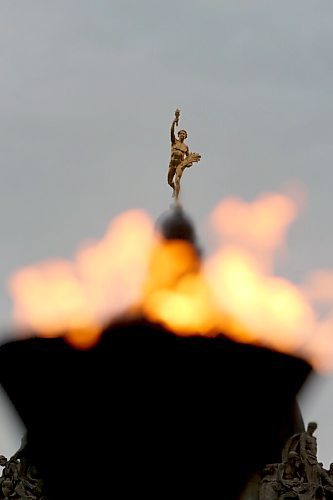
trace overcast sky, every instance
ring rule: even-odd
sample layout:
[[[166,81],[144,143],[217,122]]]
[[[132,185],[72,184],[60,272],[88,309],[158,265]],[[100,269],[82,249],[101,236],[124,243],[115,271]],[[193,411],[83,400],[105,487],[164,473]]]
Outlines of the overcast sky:
[[[188,143],[191,149],[202,153],[202,161],[183,176],[183,204],[197,225],[204,241],[206,217],[218,201],[227,196],[236,195],[250,201],[262,192],[279,190],[292,181],[306,186],[307,198],[305,209],[290,231],[288,239],[288,257],[278,271],[298,283],[310,269],[333,267],[332,195],[333,121],[333,2],[329,0],[198,0],[159,2],[155,0],[99,0],[95,2],[83,0],[5,0],[0,3],[0,121],[1,171],[0,194],[1,259],[0,324],[4,333],[9,330],[11,306],[5,285],[9,275],[20,266],[53,256],[70,258],[81,240],[102,235],[112,217],[126,209],[136,207],[147,209],[155,218],[170,206],[170,190],[165,181],[169,155],[169,128],[176,106],[182,108],[181,126],[189,131]],[[307,387],[302,402],[303,418],[318,420],[319,457],[327,466],[333,459],[333,436],[331,430],[333,415],[333,382],[329,379]],[[19,444],[21,431],[15,430],[3,402],[0,414],[0,453],[12,454]]]

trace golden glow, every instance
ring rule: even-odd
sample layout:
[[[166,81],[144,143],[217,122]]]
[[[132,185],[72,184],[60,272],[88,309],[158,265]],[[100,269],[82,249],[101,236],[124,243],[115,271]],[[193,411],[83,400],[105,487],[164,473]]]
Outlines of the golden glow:
[[[14,314],[17,324],[45,336],[66,335],[68,341],[80,348],[87,348],[97,341],[104,325],[126,311],[142,315],[151,321],[161,323],[179,335],[199,334],[212,336],[222,332],[238,341],[254,343],[305,357],[319,370],[333,368],[333,270],[325,270],[312,273],[302,286],[297,286],[284,278],[273,275],[275,261],[285,249],[285,240],[288,228],[297,215],[299,207],[292,197],[268,192],[249,204],[235,198],[223,200],[211,214],[210,223],[217,240],[217,249],[202,261],[191,244],[180,240],[165,241],[155,234],[152,220],[143,211],[131,210],[114,219],[104,237],[99,241],[88,243],[79,249],[73,261],[49,261],[19,270],[10,279],[9,286],[14,302]],[[312,305],[324,302],[327,309],[326,315],[319,320]]]
[[[140,298],[142,283],[147,272],[150,253],[154,241],[152,221],[143,211],[133,210],[116,217],[110,225],[105,235],[100,241],[88,243],[79,249],[74,260],[70,262],[57,260],[49,261],[19,270],[10,279],[9,288],[14,301],[14,317],[20,327],[33,330],[45,336],[55,336],[66,333],[69,340],[79,347],[86,347],[95,342],[105,322],[120,314]]]
[[[310,331],[314,321],[313,314],[311,309],[295,286],[283,279],[265,275],[252,257],[245,252],[235,247],[230,247],[224,249],[207,263],[206,272],[208,281],[221,310],[236,318],[245,326],[244,330],[238,333],[237,339],[241,341],[250,341],[255,340],[259,343],[265,344],[280,350],[294,351],[303,341],[305,335]]]
[[[193,246],[186,242],[177,240],[172,241],[160,241],[154,249],[146,282],[143,288],[142,309],[145,316],[152,321],[160,322],[172,330],[180,334],[189,334],[194,332],[207,333],[217,327],[216,315],[219,314],[213,304],[212,295],[202,273],[198,256]]]

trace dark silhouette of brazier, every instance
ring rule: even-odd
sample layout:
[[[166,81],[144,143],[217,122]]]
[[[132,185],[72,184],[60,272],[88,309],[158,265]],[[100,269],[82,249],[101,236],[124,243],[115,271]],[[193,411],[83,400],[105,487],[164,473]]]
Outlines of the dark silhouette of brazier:
[[[162,496],[190,498],[194,495],[206,499],[217,498],[231,500],[238,498],[249,477],[268,463],[276,462],[287,438],[297,430],[298,418],[295,397],[310,371],[309,364],[299,359],[258,347],[235,343],[223,336],[211,339],[196,336],[185,338],[179,337],[157,326],[141,322],[110,327],[105,331],[99,343],[92,349],[85,351],[76,350],[61,339],[32,339],[5,344],[0,349],[0,381],[10,397],[27,427],[31,458],[41,472],[49,499],[116,498],[158,498]]]

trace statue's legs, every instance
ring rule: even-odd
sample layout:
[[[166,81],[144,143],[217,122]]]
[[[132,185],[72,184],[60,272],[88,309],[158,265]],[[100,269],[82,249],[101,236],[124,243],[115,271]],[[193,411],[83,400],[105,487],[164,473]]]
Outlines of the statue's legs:
[[[178,200],[180,189],[180,182],[183,172],[186,167],[181,164],[177,167],[176,172],[175,179],[175,183],[174,193],[176,200]]]
[[[275,481],[272,481],[268,482],[264,482],[261,487],[259,495],[259,500],[279,500],[280,496],[279,497],[279,492],[276,486],[276,482]]]
[[[176,200],[178,200],[180,189],[180,179],[176,178],[175,183],[174,193],[173,197],[174,196]]]
[[[176,172],[176,166],[171,162],[170,161],[168,175],[167,177],[168,183],[172,188],[173,190],[175,189],[175,185],[173,180]]]
[[[305,461],[304,464],[305,472],[307,479],[308,483],[313,484],[319,484],[320,482],[320,478],[317,463],[312,463],[308,461]]]

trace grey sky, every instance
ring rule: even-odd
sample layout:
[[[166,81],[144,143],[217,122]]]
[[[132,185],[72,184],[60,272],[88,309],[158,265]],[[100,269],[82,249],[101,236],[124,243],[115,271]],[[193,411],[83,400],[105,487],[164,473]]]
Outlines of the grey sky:
[[[10,303],[5,291],[5,283],[11,272],[21,266],[51,256],[70,257],[81,240],[101,236],[111,218],[128,207],[146,208],[155,218],[170,205],[170,191],[165,181],[169,151],[169,126],[176,106],[182,108],[181,125],[189,131],[188,142],[191,148],[202,153],[202,162],[185,174],[183,180],[184,204],[205,237],[204,221],[219,199],[234,194],[250,201],[263,191],[279,189],[290,181],[300,181],[307,189],[308,197],[305,211],[291,229],[288,240],[288,255],[278,271],[296,281],[313,268],[332,267],[333,232],[331,226],[333,173],[330,164],[333,154],[331,135],[333,120],[333,2],[325,0],[198,0],[158,2],[154,0],[87,1],[83,0],[11,0],[0,2],[0,134],[1,156],[0,211],[1,244],[0,253],[0,323],[5,331],[10,319]],[[333,383],[329,381],[311,390],[302,404],[305,419],[318,419],[319,455],[326,465],[333,457],[332,415]],[[9,431],[0,431],[0,446]]]

